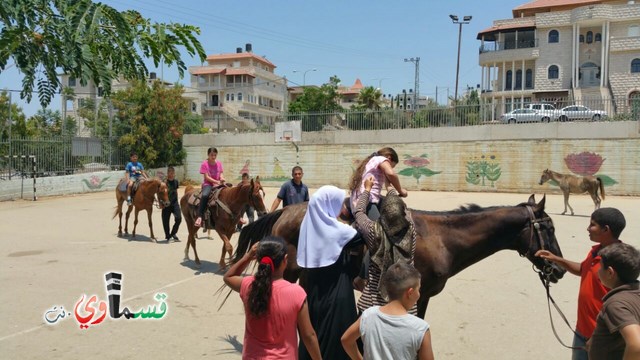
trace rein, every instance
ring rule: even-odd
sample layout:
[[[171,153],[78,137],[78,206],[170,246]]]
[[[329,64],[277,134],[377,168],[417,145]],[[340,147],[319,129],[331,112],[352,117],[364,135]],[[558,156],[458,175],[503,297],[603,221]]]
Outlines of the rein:
[[[550,277],[553,271],[550,262],[545,259],[544,261],[545,265],[542,270],[537,269],[533,265],[533,270],[537,273],[546,292],[549,317],[553,333],[560,344],[566,348],[574,350],[586,350],[586,347],[575,347],[566,345],[560,338],[555,327],[551,311],[551,304],[552,304],[567,326],[575,335],[579,335],[573,329],[566,317],[550,294]],[[550,217],[547,217],[539,219],[536,218],[531,206],[527,206],[530,215],[531,231],[530,245],[526,255],[530,253],[534,241],[534,233],[537,234],[538,242],[541,250],[548,250],[545,242],[543,239],[540,227],[540,223],[547,222],[551,222]]]

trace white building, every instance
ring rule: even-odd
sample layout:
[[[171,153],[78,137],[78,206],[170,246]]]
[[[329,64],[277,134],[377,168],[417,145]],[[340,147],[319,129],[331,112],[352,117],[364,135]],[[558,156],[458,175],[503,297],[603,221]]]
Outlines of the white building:
[[[554,102],[561,106],[570,103],[581,103],[592,108],[605,110],[611,114],[628,112],[631,98],[640,97],[640,4],[625,0],[535,0],[514,8],[512,19],[496,20],[492,26],[478,33],[477,39],[481,41],[479,63],[482,69],[481,97],[484,102],[493,104],[493,119],[497,118],[502,113],[531,102],[544,101]]]
[[[280,77],[274,73],[276,66],[264,57],[256,55],[252,52],[251,44],[247,44],[244,52],[242,48],[237,48],[236,53],[209,55],[205,66],[193,66],[188,69],[191,75],[191,86],[203,95],[202,113],[206,126],[213,128],[230,129],[255,128],[259,126],[272,125],[287,105],[286,100],[288,96],[286,78]]]

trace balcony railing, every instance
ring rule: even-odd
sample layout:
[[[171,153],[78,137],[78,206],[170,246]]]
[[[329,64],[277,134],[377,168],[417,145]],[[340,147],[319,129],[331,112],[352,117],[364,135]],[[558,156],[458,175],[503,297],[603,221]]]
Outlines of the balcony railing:
[[[534,48],[538,47],[538,39],[532,39],[528,40],[508,41],[486,43],[480,46],[479,51],[481,53],[500,51],[507,50],[519,49]]]

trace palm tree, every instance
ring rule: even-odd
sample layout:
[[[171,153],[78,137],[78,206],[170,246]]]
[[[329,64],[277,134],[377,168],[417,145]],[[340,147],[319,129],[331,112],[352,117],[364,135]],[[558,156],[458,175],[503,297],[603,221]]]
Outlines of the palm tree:
[[[381,108],[382,100],[381,101],[382,94],[380,90],[370,86],[363,88],[360,92],[358,96],[358,104],[362,106],[367,109],[375,110],[379,110]]]

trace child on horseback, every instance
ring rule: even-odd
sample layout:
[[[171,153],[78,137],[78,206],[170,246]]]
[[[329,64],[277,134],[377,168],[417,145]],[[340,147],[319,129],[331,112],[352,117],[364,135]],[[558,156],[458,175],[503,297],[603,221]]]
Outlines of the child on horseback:
[[[131,192],[133,186],[135,182],[139,181],[141,177],[145,179],[148,178],[143,166],[138,160],[138,154],[133,150],[130,154],[130,162],[128,162],[125,168],[125,178],[127,182],[127,205],[130,206],[132,205]]]
[[[296,359],[298,351],[298,334],[313,359],[322,359],[317,337],[311,322],[307,302],[307,295],[300,285],[283,280],[283,275],[288,259],[286,244],[282,238],[270,236],[253,245],[247,253],[227,271],[223,278],[226,285],[240,294],[245,310],[245,323],[244,344],[242,354],[242,359]],[[241,276],[251,261],[256,259],[260,262],[254,276]]]
[[[225,180],[223,176],[223,166],[221,162],[217,160],[218,150],[214,147],[210,147],[207,151],[208,158],[202,164],[200,168],[200,173],[203,174],[203,178],[201,198],[199,208],[198,217],[194,225],[197,227],[201,227],[210,194],[213,188],[225,185]]]

